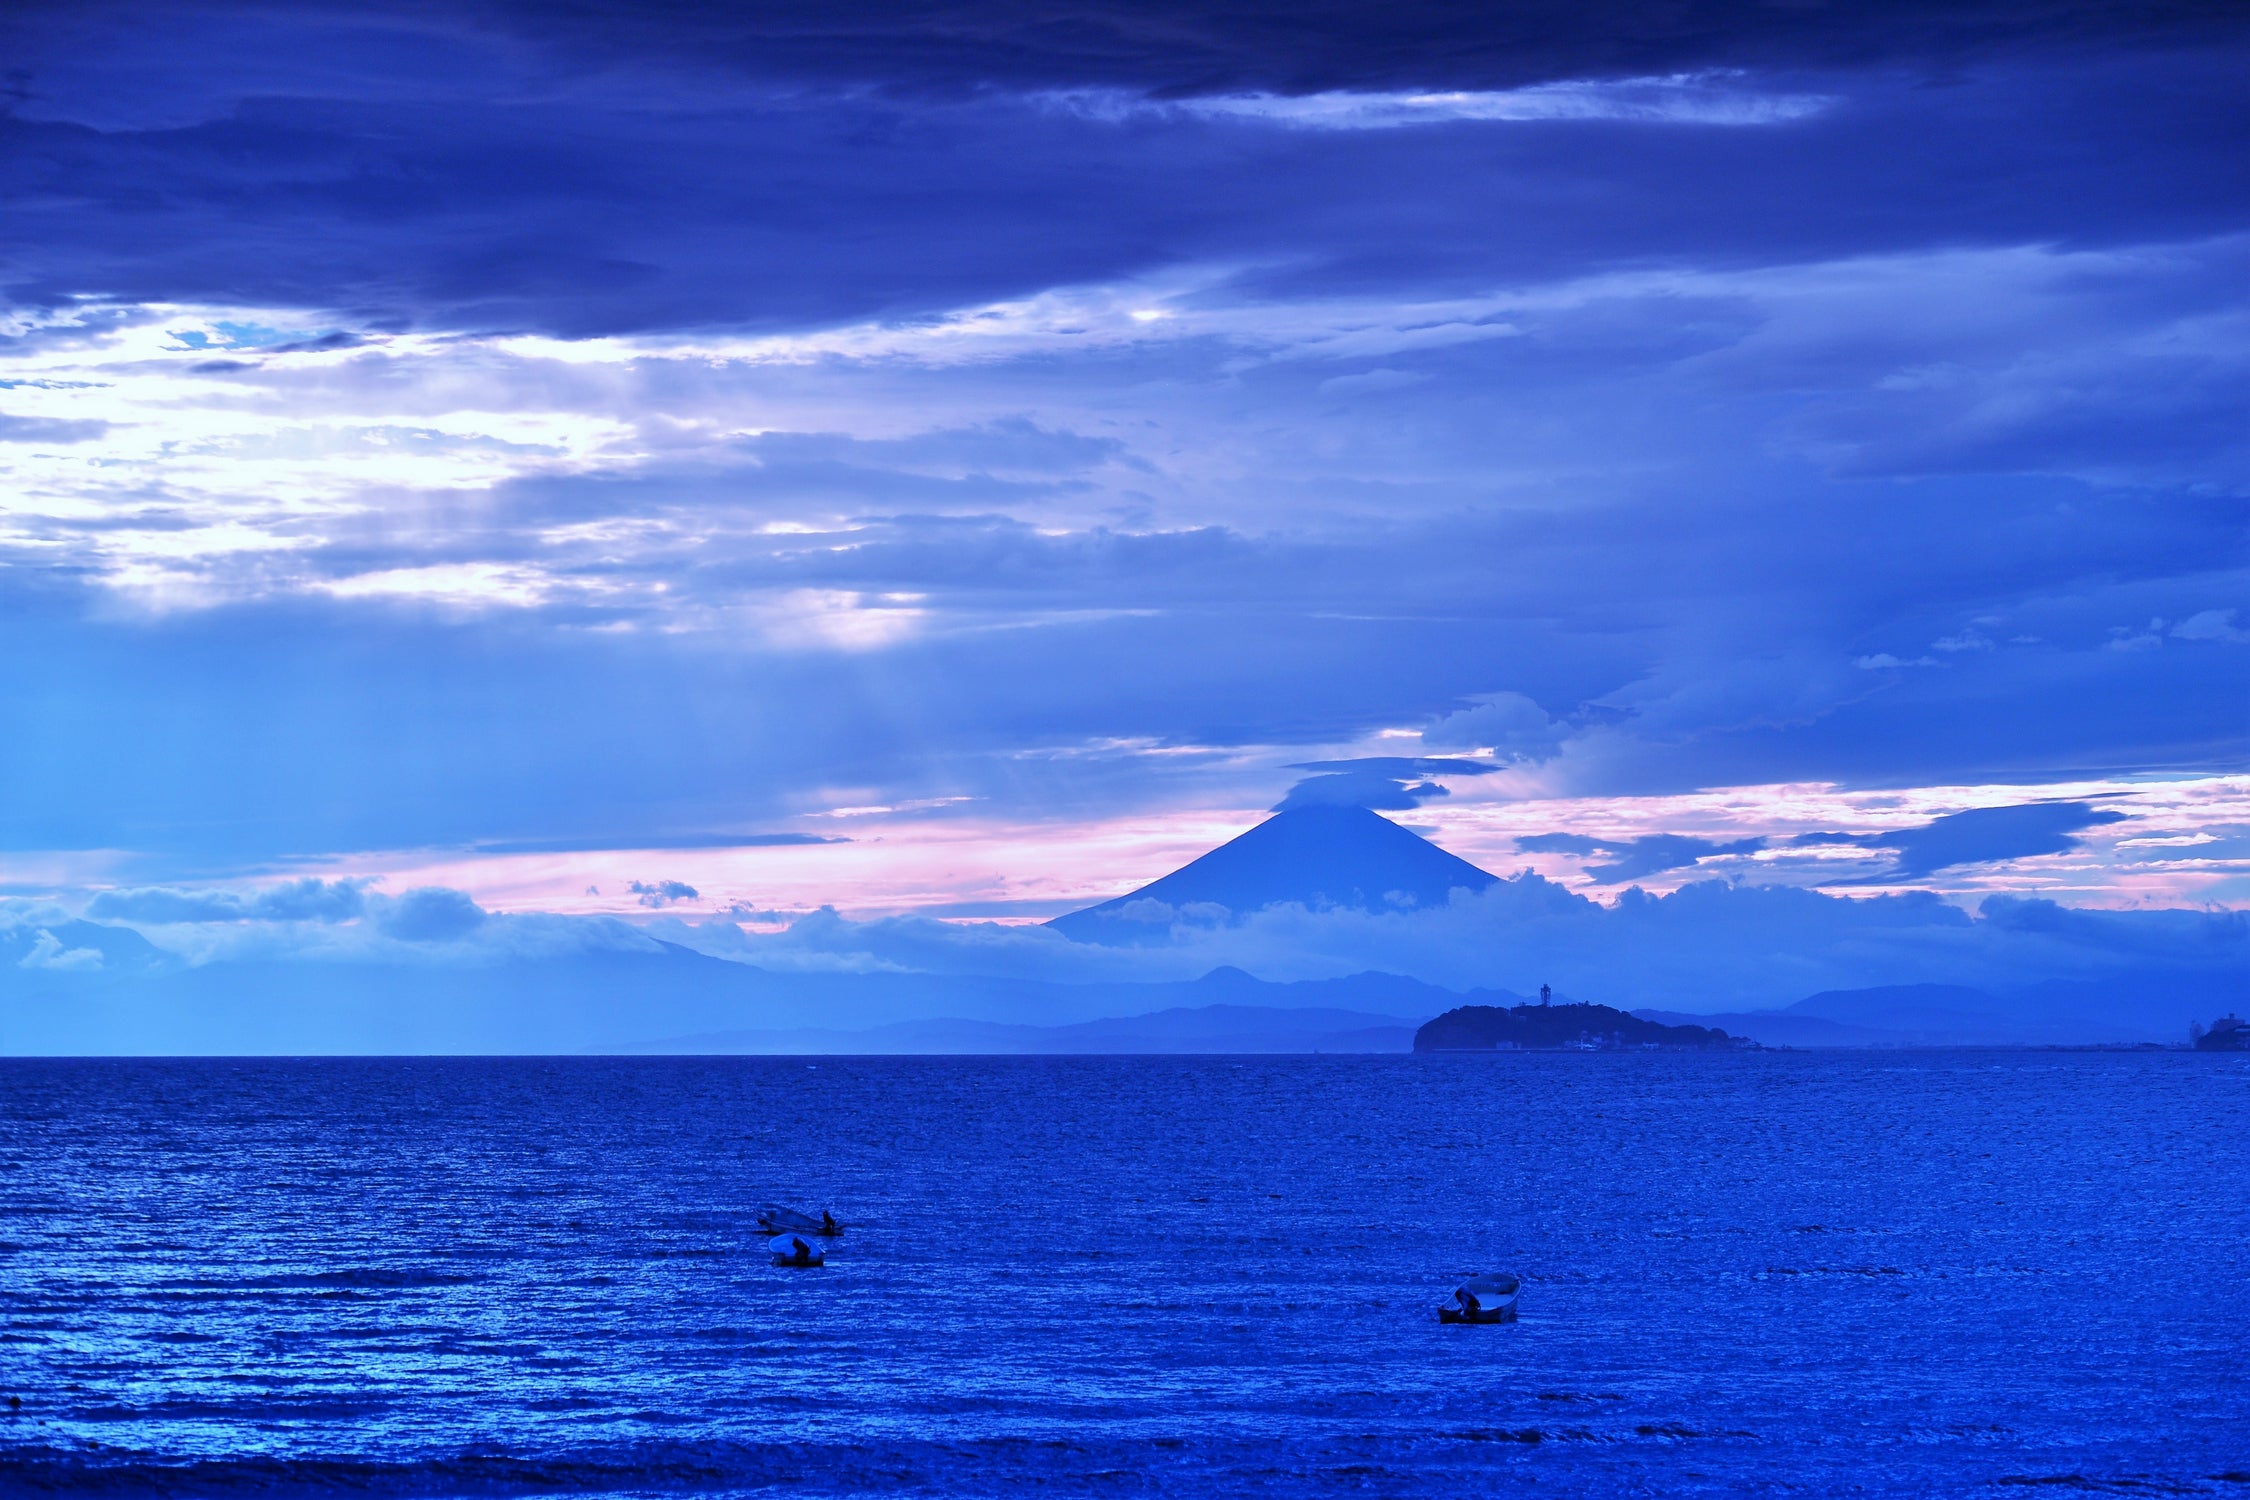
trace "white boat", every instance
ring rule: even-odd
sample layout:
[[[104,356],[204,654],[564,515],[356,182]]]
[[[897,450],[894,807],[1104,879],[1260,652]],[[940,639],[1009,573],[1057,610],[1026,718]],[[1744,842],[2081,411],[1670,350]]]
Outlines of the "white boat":
[[[783,1246],[773,1257],[773,1265],[788,1267],[820,1267],[824,1265],[824,1255],[803,1236],[791,1234],[785,1241],[776,1241]]]
[[[842,1227],[826,1209],[816,1218],[793,1209],[775,1205],[767,1205],[758,1210],[757,1221],[761,1232],[770,1236],[787,1233],[816,1235],[832,1237],[841,1233]]]
[[[1513,1322],[1517,1319],[1516,1305],[1520,1287],[1520,1279],[1507,1273],[1473,1277],[1453,1293],[1453,1305],[1439,1307],[1438,1314],[1441,1323],[1484,1324]]]

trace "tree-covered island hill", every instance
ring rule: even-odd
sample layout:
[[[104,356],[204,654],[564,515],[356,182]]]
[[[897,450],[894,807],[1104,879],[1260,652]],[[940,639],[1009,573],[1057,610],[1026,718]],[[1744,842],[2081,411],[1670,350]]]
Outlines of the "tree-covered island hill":
[[[1451,1009],[1421,1026],[1413,1039],[1414,1052],[1599,1050],[1736,1050],[1757,1048],[1756,1043],[1718,1029],[1689,1024],[1669,1025],[1641,1018],[1611,1007],[1588,1003],[1551,1004],[1551,989],[1542,985],[1541,1003],[1508,1007],[1473,1005]]]

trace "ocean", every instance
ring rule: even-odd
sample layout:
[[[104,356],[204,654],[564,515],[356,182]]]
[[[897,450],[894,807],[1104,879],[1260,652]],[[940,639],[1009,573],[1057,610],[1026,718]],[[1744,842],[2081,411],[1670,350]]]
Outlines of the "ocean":
[[[137,1494],[1686,1495],[2250,1494],[2250,1058],[2195,1053],[1935,1052],[1196,1058],[356,1059],[0,1062],[0,1492]],[[848,1226],[822,1269],[777,1269],[752,1215],[766,1201],[832,1211]],[[1524,1278],[1519,1323],[1441,1327],[1434,1310],[1460,1279],[1491,1270]]]

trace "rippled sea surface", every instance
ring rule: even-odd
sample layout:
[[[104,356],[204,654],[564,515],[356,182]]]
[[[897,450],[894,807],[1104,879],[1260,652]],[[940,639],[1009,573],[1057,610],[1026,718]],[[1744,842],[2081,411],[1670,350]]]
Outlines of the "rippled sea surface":
[[[50,1492],[1141,1494],[2017,1494],[2048,1489],[2250,1496],[2250,1059],[2194,1054],[1936,1052],[1886,1055],[0,1062],[0,1399],[1,1491]],[[776,1269],[750,1215],[765,1200],[831,1209],[850,1226],[823,1269]],[[1465,1272],[1519,1272],[1523,1319],[1508,1327],[1440,1327],[1433,1309]]]

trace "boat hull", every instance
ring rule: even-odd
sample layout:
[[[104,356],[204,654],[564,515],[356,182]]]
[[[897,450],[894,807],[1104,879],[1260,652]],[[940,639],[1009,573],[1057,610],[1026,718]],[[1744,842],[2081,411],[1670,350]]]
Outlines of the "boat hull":
[[[826,1213],[820,1219],[788,1208],[769,1206],[757,1212],[758,1231],[769,1236],[791,1234],[833,1237],[841,1234],[843,1226]]]
[[[1516,1318],[1516,1305],[1521,1285],[1520,1279],[1511,1274],[1494,1274],[1473,1278],[1457,1289],[1450,1305],[1440,1305],[1439,1320],[1444,1323],[1489,1324],[1514,1322]]]

